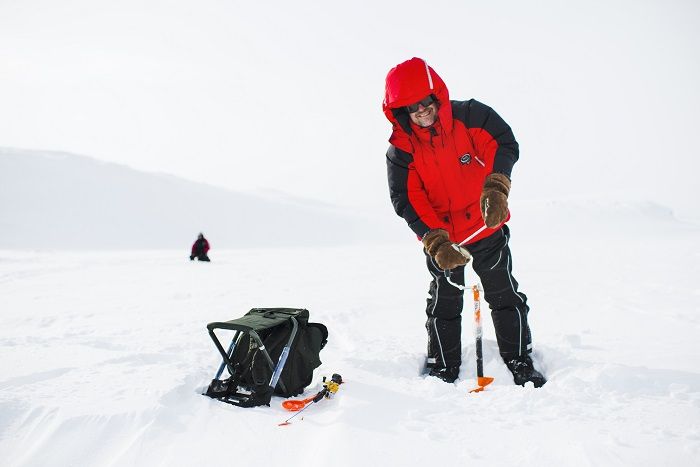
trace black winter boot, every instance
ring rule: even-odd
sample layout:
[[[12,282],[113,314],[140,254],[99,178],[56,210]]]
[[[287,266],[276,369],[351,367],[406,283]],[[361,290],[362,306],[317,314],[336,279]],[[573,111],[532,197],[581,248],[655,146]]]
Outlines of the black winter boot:
[[[430,369],[429,375],[439,378],[448,383],[452,383],[458,378],[460,366],[452,366],[450,367],[434,367]]]
[[[524,355],[505,362],[506,365],[513,375],[515,384],[523,386],[528,382],[532,382],[536,388],[542,387],[546,383],[546,379],[540,372],[535,369],[532,361],[529,355]]]

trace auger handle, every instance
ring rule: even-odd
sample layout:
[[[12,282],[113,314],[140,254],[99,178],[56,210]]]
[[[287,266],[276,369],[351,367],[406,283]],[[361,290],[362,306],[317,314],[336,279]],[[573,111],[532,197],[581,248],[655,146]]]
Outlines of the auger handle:
[[[462,246],[463,246],[482,232],[487,228],[486,224],[485,224],[477,230],[464,240],[457,245]]]

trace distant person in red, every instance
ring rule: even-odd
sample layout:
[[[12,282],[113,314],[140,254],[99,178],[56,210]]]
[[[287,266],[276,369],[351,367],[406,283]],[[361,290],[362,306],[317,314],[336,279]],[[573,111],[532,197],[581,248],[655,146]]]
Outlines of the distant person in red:
[[[192,246],[190,260],[194,260],[196,258],[200,261],[204,261],[209,262],[210,260],[207,254],[210,248],[209,242],[202,233],[199,233],[198,237]]]

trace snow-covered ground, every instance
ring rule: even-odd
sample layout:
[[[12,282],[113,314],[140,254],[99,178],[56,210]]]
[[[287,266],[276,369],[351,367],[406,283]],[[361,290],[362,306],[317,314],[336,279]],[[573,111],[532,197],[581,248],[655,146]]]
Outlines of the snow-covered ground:
[[[550,379],[542,389],[516,387],[498,356],[490,316],[485,312],[485,372],[496,380],[483,394],[467,394],[474,385],[474,347],[466,301],[462,377],[453,385],[418,375],[425,344],[423,305],[429,280],[418,244],[408,232],[392,246],[343,246],[323,248],[212,250],[212,264],[190,263],[186,247],[181,251],[110,252],[0,251],[0,464],[11,466],[171,466],[273,464],[296,466],[417,465],[696,465],[700,450],[700,317],[698,228],[676,222],[666,211],[640,204],[607,207],[584,202],[521,205],[511,224],[516,276],[530,299],[535,361]],[[275,397],[271,406],[244,410],[201,396],[220,362],[204,327],[208,322],[237,318],[254,306],[306,307],[313,320],[327,325],[331,334],[314,382],[305,395],[318,391],[321,376],[339,372],[346,381],[335,398],[312,406],[286,428],[277,425],[289,416]]]

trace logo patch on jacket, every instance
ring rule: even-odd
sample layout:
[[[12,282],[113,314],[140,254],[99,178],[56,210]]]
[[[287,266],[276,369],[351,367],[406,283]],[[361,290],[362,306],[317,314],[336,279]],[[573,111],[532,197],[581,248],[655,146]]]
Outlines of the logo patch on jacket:
[[[459,160],[461,164],[468,164],[471,162],[472,156],[468,153],[466,153],[460,157]]]

